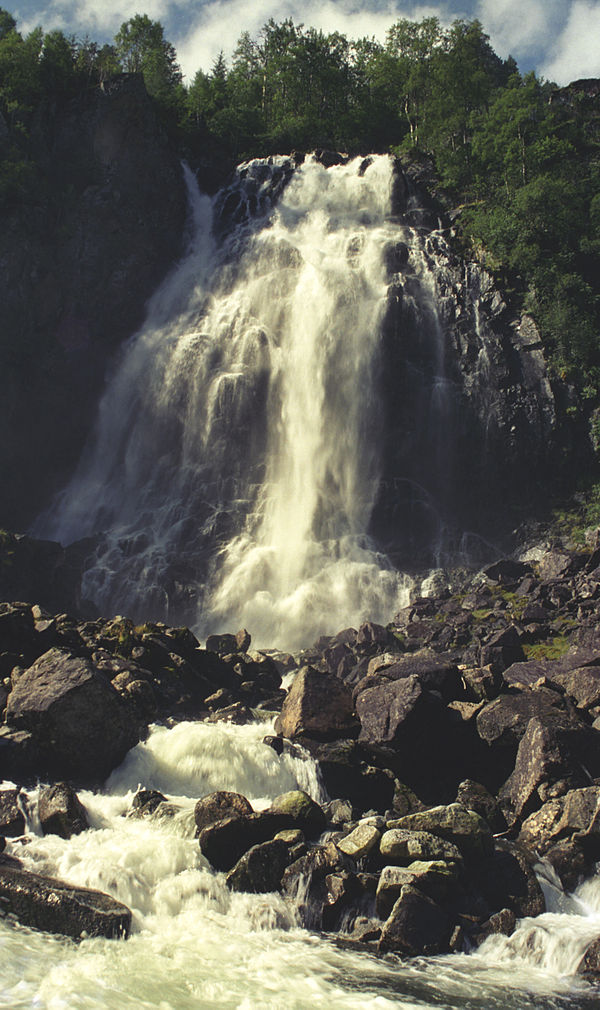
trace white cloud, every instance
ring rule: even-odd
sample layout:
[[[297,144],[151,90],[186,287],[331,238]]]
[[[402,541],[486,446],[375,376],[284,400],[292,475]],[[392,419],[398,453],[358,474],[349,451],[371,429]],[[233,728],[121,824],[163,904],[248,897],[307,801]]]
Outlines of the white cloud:
[[[479,0],[477,14],[490,38],[495,51],[503,58],[512,55],[519,61],[519,57],[546,52],[566,23],[568,15],[568,0]]]
[[[402,16],[417,20],[427,16],[438,15],[442,21],[447,21],[445,5],[439,4],[390,2],[374,11],[366,9],[366,4],[346,0],[256,0],[250,4],[245,0],[211,0],[204,5],[185,35],[172,38],[184,73],[191,79],[198,69],[209,71],[216,57],[222,49],[226,57],[230,56],[242,31],[248,30],[253,38],[257,37],[264,24],[271,18],[278,22],[290,16],[297,22],[329,32],[338,31],[353,39],[374,36],[383,42],[387,29]]]
[[[591,77],[600,77],[600,0],[575,0],[571,8],[566,26],[552,48],[541,71],[545,77],[561,85],[565,85],[574,80]]]
[[[46,31],[59,27],[67,33],[83,34],[87,33],[93,36],[95,32],[111,35],[116,33],[121,24],[137,13],[144,13],[153,19],[163,20],[171,5],[169,0],[52,0],[44,7],[39,7],[35,13],[19,19],[19,29],[25,34],[40,23]]]

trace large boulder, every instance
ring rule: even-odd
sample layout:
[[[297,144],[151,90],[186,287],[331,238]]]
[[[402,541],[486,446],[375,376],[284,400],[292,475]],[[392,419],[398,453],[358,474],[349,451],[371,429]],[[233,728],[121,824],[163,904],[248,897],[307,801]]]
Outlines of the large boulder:
[[[354,690],[355,698],[364,690],[389,681],[403,680],[414,675],[424,689],[439,692],[446,701],[460,697],[463,693],[459,670],[453,657],[436,654],[426,648],[408,655],[398,657],[390,664],[375,670],[357,684]]]
[[[292,818],[286,814],[271,813],[267,811],[243,816],[231,816],[205,826],[199,833],[199,843],[202,853],[216,870],[230,871],[238,861],[251,847],[273,839],[278,832],[295,826]]]
[[[19,805],[19,789],[4,789],[0,791],[0,836],[17,837],[25,833],[25,817]]]
[[[376,911],[380,919],[387,919],[400,895],[403,887],[408,884],[415,887],[436,901],[445,901],[458,887],[458,865],[439,860],[430,861],[415,861],[404,867],[388,865],[383,868],[378,881],[376,895]]]
[[[480,859],[493,853],[494,849],[493,835],[488,824],[480,815],[457,802],[444,806],[439,806],[413,813],[389,823],[396,829],[428,832],[452,843],[458,848],[465,859]]]
[[[123,759],[128,750],[139,741],[139,728],[127,705],[102,674],[97,671],[88,659],[74,655],[63,649],[53,648],[39,658],[20,678],[10,693],[7,706],[6,720],[9,726],[27,731],[34,736],[37,754],[37,774],[43,778],[65,778],[86,784],[101,782]]]
[[[396,828],[390,828],[383,833],[380,842],[380,852],[383,859],[386,863],[402,866],[406,866],[415,861],[435,861],[440,860],[459,863],[463,860],[460,851],[456,845],[430,832],[419,830],[411,830]]]
[[[202,798],[196,803],[194,814],[197,831],[199,832],[209,825],[229,817],[252,815],[253,809],[250,803],[243,795],[229,791],[216,791]]]
[[[226,877],[227,884],[230,889],[236,891],[255,893],[266,893],[278,890],[280,886],[283,873],[290,860],[290,847],[284,840],[274,839],[253,846],[241,857]]]
[[[519,837],[521,842],[543,855],[558,843],[570,838],[574,835],[587,842],[589,848],[599,853],[595,858],[600,858],[600,786],[593,785],[583,788],[571,790],[564,795],[550,800],[533,813],[523,822]]]
[[[62,881],[27,871],[7,861],[0,861],[0,904],[3,914],[11,914],[23,925],[50,932],[63,934],[77,939],[83,936],[96,936],[110,938],[126,938],[129,934],[131,923],[131,912],[126,906],[103,892],[70,885]]]
[[[86,810],[80,801],[76,793],[68,783],[61,782],[42,789],[39,797],[38,810],[41,826],[44,834],[55,834],[67,839],[86,830],[89,826]]]
[[[351,690],[336,677],[320,673],[310,667],[304,667],[296,676],[283,705],[282,710],[275,723],[275,731],[290,739],[306,736],[319,740],[328,740],[356,735],[357,728]]]
[[[292,790],[275,798],[269,808],[269,812],[276,815],[283,815],[290,818],[294,826],[300,829],[307,838],[318,837],[325,829],[327,823],[325,815],[321,807],[305,792],[301,790]]]
[[[500,791],[500,801],[509,824],[525,818],[544,803],[553,790],[555,796],[568,791],[569,787],[584,786],[589,780],[588,774],[597,774],[600,770],[597,737],[597,732],[584,724],[578,725],[564,715],[558,712],[543,718],[535,717],[531,719],[519,744],[514,770]]]
[[[388,918],[384,925],[379,942],[379,951],[384,952],[394,951],[409,956],[425,955],[429,956],[448,952],[452,930],[452,922],[446,911],[429,897],[411,885],[405,885]]]

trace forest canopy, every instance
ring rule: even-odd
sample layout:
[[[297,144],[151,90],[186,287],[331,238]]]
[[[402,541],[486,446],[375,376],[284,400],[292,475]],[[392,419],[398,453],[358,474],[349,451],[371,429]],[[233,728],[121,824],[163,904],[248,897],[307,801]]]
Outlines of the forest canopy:
[[[583,88],[559,89],[531,73],[522,76],[514,60],[498,58],[480,21],[459,19],[446,28],[433,16],[418,22],[403,19],[390,26],[384,44],[369,38],[354,40],[285,20],[267,22],[256,39],[243,32],[229,63],[221,53],[209,70],[199,69],[191,82],[184,83],[176,53],[159,22],[139,13],[124,23],[109,46],[38,28],[23,37],[12,14],[0,7],[0,204],[30,199],[39,177],[32,126],[47,106],[70,100],[117,73],[140,73],[174,146],[192,162],[208,157],[229,164],[249,157],[326,147],[352,153],[389,152],[406,159],[426,162],[454,213],[456,238],[462,252],[483,262],[515,302],[534,314],[554,369],[575,382],[590,405],[598,403],[600,386],[600,176],[598,99]]]

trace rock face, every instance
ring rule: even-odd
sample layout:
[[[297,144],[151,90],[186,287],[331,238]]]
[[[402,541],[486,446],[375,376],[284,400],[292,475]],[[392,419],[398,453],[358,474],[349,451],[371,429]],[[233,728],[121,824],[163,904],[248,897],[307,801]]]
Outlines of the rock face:
[[[28,872],[8,862],[0,862],[0,904],[4,914],[13,914],[21,924],[45,931],[63,934],[77,939],[84,935],[111,938],[126,938],[129,934],[131,923],[131,912],[127,907],[104,893],[90,889],[74,887],[61,881]]]
[[[403,557],[431,558],[432,533],[440,531],[439,516],[451,520],[458,515],[463,529],[482,531],[499,521],[509,499],[535,498],[541,484],[556,470],[557,448],[564,437],[556,394],[547,371],[540,335],[531,317],[515,315],[503,300],[490,275],[478,264],[461,261],[439,228],[445,212],[428,197],[425,173],[401,166],[395,186],[394,211],[403,222],[422,226],[426,261],[432,270],[437,306],[435,315],[419,296],[419,256],[414,247],[407,258],[402,251],[385,255],[390,274],[384,328],[383,384],[385,409],[383,481],[371,529]]]
[[[25,204],[4,215],[0,246],[0,302],[3,308],[3,330],[0,351],[0,419],[3,430],[11,433],[0,446],[0,525],[22,531],[48,501],[49,495],[63,485],[80,453],[91,424],[107,363],[121,342],[140,325],[146,301],[181,249],[186,202],[181,166],[160,127],[140,76],[124,75],[86,92],[68,104],[44,109],[32,131],[31,143],[43,175],[47,198],[43,203]]]

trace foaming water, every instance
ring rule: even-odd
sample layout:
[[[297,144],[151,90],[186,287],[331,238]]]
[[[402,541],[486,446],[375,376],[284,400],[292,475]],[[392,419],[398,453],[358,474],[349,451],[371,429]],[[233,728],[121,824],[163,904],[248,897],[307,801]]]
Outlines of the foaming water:
[[[229,892],[223,874],[212,872],[194,837],[193,806],[196,798],[219,787],[244,792],[256,807],[288,788],[309,786],[317,798],[323,799],[312,760],[305,754],[291,763],[277,758],[261,739],[269,724],[236,727],[182,723],[170,729],[154,726],[146,742],[135,747],[109,780],[104,793],[80,792],[92,825],[89,830],[69,840],[35,833],[35,817],[25,842],[9,840],[8,849],[30,869],[57,876],[78,885],[100,888],[129,905],[133,912],[133,932],[128,942],[86,938],[79,943],[40,933],[0,920],[0,1007],[21,1010],[223,1010],[308,1010],[318,1006],[335,1010],[411,1010],[441,1007],[451,1010],[591,1010],[597,1003],[590,989],[572,977],[585,944],[600,933],[600,877],[582,886],[571,906],[572,914],[550,913],[535,920],[523,920],[512,938],[491,938],[476,954],[404,961],[391,955],[384,958],[339,947],[334,941],[299,930],[294,909],[278,894],[254,895]],[[135,819],[126,816],[136,786],[161,788],[179,812],[172,816]]]

